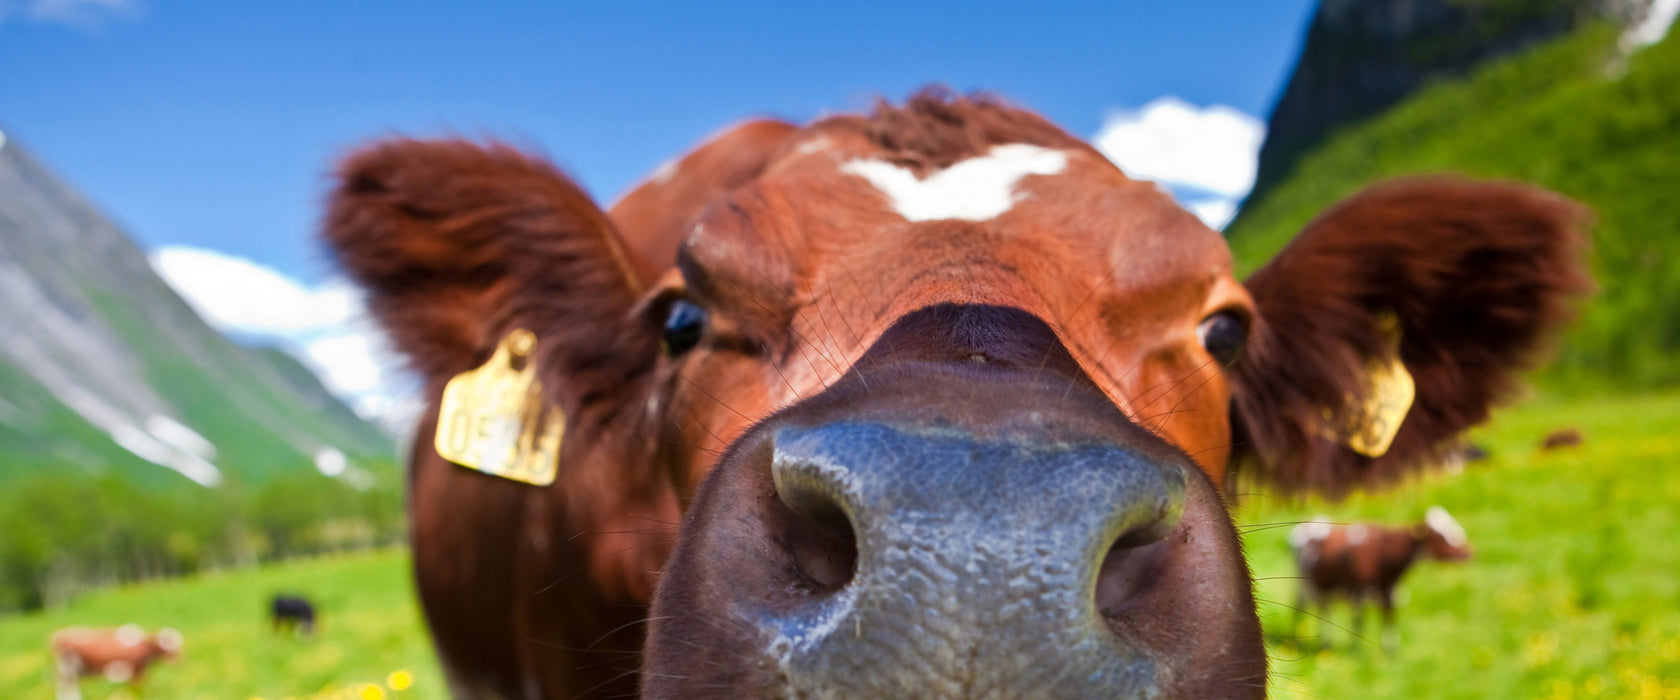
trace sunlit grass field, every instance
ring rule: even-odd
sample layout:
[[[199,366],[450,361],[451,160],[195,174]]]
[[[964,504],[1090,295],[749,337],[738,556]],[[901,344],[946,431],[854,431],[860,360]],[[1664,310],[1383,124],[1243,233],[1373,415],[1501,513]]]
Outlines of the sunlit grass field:
[[[1273,664],[1274,698],[1680,698],[1680,463],[1680,392],[1576,401],[1539,395],[1499,415],[1473,438],[1493,455],[1456,475],[1440,474],[1389,492],[1333,505],[1317,502],[1286,504],[1251,496],[1238,515],[1256,578]],[[1418,521],[1432,503],[1446,507],[1466,529],[1476,554],[1465,563],[1424,562],[1402,580],[1398,648],[1391,654],[1383,649],[1374,607],[1355,639],[1347,606],[1332,607],[1331,626],[1307,618],[1295,629],[1295,574],[1287,543],[1289,523],[1325,513],[1335,520]],[[1582,446],[1541,454],[1536,445],[1547,432],[1565,426],[1579,427],[1587,438]]]
[[[414,602],[405,552],[386,551],[207,575],[185,580],[99,591],[78,599],[66,609],[18,617],[0,617],[0,698],[22,700],[52,698],[51,659],[46,642],[53,630],[70,625],[114,626],[134,622],[150,631],[166,625],[179,629],[186,639],[182,658],[150,669],[139,698],[151,700],[293,699],[330,700],[417,700],[449,697]],[[307,595],[317,604],[319,627],[313,639],[277,635],[269,628],[268,603],[275,592],[295,592]],[[83,680],[84,695],[88,700],[131,697],[123,687],[97,679]]]
[[[1274,698],[1680,698],[1680,467],[1680,391],[1654,395],[1572,401],[1540,394],[1505,412],[1473,437],[1493,455],[1458,474],[1439,474],[1388,492],[1333,505],[1317,502],[1286,504],[1250,493],[1238,514],[1256,575],[1273,663]],[[444,698],[447,694],[414,605],[405,554],[386,552],[290,564],[92,593],[63,610],[0,620],[0,699],[51,697],[47,638],[53,629],[74,624],[175,626],[186,635],[186,655],[149,677],[143,698],[359,698]],[[1463,564],[1422,563],[1403,580],[1397,651],[1383,651],[1374,610],[1356,639],[1345,606],[1332,609],[1332,627],[1307,619],[1293,629],[1295,588],[1285,525],[1323,512],[1338,520],[1414,521],[1432,504],[1444,505],[1465,525],[1476,552]],[[314,640],[277,636],[267,627],[266,601],[279,590],[310,594],[321,608],[322,628]],[[1562,426],[1580,427],[1587,440],[1581,446],[1541,455],[1535,445],[1545,433]],[[119,687],[91,679],[83,684],[88,698],[127,697]],[[393,671],[412,673],[412,686],[398,693],[389,686]]]

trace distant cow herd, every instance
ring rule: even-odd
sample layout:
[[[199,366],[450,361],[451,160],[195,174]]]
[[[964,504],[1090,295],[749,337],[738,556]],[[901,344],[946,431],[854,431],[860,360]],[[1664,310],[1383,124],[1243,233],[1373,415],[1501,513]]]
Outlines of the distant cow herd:
[[[864,115],[828,116],[804,127],[761,119],[721,132],[604,209],[548,162],[499,144],[391,139],[360,148],[341,163],[323,227],[326,243],[426,387],[410,470],[413,559],[422,606],[454,696],[476,698],[654,697],[1263,697],[1267,668],[1250,576],[1225,504],[1242,483],[1335,496],[1389,483],[1439,460],[1506,395],[1590,284],[1581,258],[1586,211],[1558,195],[1519,184],[1440,176],[1378,183],[1319,215],[1268,263],[1239,281],[1224,240],[1152,183],[1130,179],[1093,148],[1033,113],[993,100],[928,92]],[[1372,599],[1388,610],[1393,583],[1415,557],[1465,555],[1464,533],[1441,511],[1414,527],[1306,525],[1294,539],[1308,594]]]

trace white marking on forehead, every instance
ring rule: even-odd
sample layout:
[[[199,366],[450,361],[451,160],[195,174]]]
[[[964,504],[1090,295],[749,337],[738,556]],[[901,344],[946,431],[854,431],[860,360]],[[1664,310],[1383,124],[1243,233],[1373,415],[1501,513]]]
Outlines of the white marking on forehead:
[[[1439,506],[1432,506],[1426,513],[1426,525],[1439,534],[1452,546],[1463,546],[1467,541],[1467,535],[1461,525],[1443,508]]]
[[[1067,163],[1067,152],[1026,144],[1006,144],[992,147],[986,155],[967,159],[918,181],[909,169],[881,160],[853,160],[841,166],[841,172],[860,176],[889,197],[896,211],[907,220],[914,222],[945,219],[985,221],[1004,213],[1025,196],[1014,192],[1014,185],[1025,175],[1051,175],[1061,173]]]

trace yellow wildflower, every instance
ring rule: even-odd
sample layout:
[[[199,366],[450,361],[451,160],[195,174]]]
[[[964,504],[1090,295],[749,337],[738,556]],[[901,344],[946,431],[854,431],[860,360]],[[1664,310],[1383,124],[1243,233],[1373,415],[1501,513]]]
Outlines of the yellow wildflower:
[[[402,691],[407,689],[412,686],[414,678],[412,673],[405,669],[399,669],[389,674],[386,680],[386,685],[393,691]]]

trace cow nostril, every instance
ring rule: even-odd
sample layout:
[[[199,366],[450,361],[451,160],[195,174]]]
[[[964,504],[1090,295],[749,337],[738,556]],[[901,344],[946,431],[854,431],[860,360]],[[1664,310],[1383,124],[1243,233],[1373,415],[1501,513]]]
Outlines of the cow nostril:
[[[831,593],[844,587],[854,578],[857,558],[856,536],[851,522],[836,498],[823,490],[810,485],[800,484],[778,489],[778,497],[785,510],[783,521],[786,544],[794,565],[814,593]]]
[[[1120,614],[1127,604],[1152,585],[1161,572],[1162,559],[1167,543],[1163,541],[1176,519],[1166,519],[1145,527],[1132,529],[1118,537],[1106,551],[1099,568],[1094,592],[1096,608],[1103,615],[1112,618]]]

